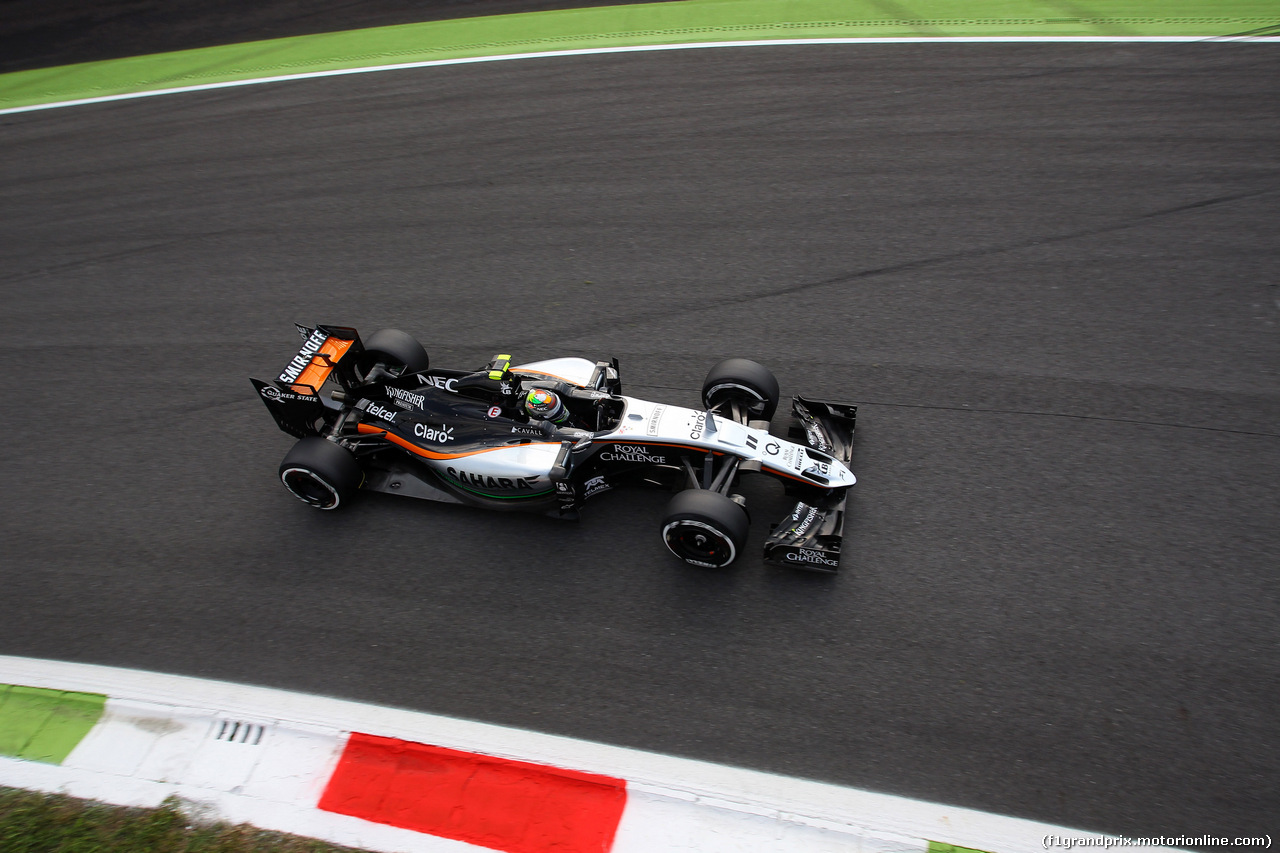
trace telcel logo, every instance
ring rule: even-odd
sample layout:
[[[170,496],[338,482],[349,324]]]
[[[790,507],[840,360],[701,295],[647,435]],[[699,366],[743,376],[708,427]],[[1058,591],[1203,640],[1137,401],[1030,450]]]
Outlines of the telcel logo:
[[[394,421],[397,414],[396,411],[384,407],[377,403],[370,403],[367,409],[367,413],[374,416],[387,421]]]

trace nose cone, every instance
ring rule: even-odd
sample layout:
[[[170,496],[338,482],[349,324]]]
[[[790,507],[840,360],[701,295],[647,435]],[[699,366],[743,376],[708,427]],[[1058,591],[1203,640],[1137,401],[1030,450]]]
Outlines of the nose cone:
[[[833,485],[846,486],[853,486],[856,482],[856,478],[852,471],[842,464],[833,467],[831,472],[833,476],[831,478]]]

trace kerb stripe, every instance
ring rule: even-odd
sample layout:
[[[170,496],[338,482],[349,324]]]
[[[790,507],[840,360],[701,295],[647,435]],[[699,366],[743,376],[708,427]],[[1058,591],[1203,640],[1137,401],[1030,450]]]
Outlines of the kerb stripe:
[[[610,849],[627,800],[625,782],[619,779],[353,732],[319,803],[319,809],[514,853],[606,853]]]
[[[106,695],[15,685],[0,684],[0,756],[59,765],[97,723],[102,714],[106,699]]]

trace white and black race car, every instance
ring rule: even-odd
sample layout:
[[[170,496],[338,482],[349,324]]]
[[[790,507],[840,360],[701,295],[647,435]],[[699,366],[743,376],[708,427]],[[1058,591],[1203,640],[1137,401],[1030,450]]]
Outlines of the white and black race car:
[[[829,572],[838,570],[847,493],[856,480],[850,468],[856,406],[794,397],[789,441],[768,432],[780,397],[775,375],[754,361],[732,357],[713,366],[703,385],[701,410],[656,403],[622,395],[617,363],[567,357],[513,366],[507,354],[476,371],[432,368],[422,344],[402,331],[382,329],[363,341],[354,328],[297,326],[305,344],[274,381],[250,380],[282,430],[300,439],[279,466],[281,481],[296,497],[321,510],[339,509],[359,489],[504,510],[530,510],[573,519],[587,499],[623,483],[642,482],[677,490],[662,521],[661,534],[670,552],[693,566],[722,567],[734,562],[747,540],[749,520],[743,496],[732,493],[741,475],[754,471],[780,479],[798,503],[765,540],[764,561],[780,566]]]

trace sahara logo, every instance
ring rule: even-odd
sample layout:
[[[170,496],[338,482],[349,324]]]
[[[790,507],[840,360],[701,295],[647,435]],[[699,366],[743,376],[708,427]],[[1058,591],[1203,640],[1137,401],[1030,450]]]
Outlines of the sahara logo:
[[[314,354],[318,352],[329,336],[317,328],[307,340],[299,352],[279,376],[278,380],[291,383],[297,380],[300,375],[310,363]]]
[[[445,470],[449,477],[464,487],[472,487],[477,489],[531,491],[535,488],[538,475],[531,475],[516,478],[496,477],[487,475],[470,473],[450,467]]]

